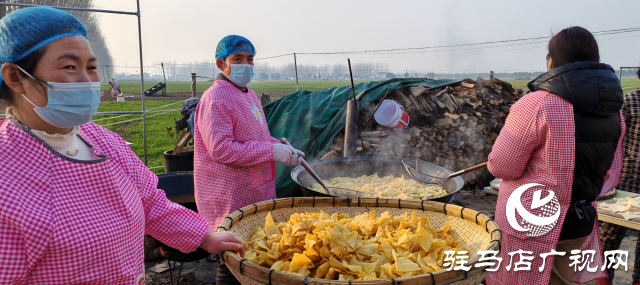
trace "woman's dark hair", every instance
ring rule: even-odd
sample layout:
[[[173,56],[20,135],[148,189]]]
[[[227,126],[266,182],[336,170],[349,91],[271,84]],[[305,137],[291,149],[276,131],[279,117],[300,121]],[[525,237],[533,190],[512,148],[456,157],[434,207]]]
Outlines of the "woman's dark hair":
[[[638,69],[637,73],[636,73],[638,78],[640,79],[640,69]]]
[[[553,69],[574,62],[598,62],[600,61],[598,44],[593,35],[587,30],[578,26],[574,26],[562,30],[551,38],[548,44],[549,55],[552,59]]]
[[[45,53],[47,48],[46,46],[42,48],[31,54],[25,58],[15,63],[17,65],[24,69],[27,72],[33,75],[33,73],[38,63]],[[13,105],[12,91],[5,83],[3,79],[0,88],[0,100],[4,101],[6,105]]]

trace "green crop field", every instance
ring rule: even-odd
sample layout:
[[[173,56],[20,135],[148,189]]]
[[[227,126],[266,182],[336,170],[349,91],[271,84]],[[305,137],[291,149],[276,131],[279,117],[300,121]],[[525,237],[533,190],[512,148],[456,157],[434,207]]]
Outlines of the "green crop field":
[[[191,92],[191,81],[167,81],[167,92],[172,93]],[[141,91],[140,86],[140,81],[119,81],[120,86],[120,90],[124,93],[129,93],[140,94]],[[196,92],[203,92],[212,85],[212,82],[198,81],[196,85]],[[145,81],[145,91],[152,87],[159,83],[159,81]],[[102,91],[111,87],[108,83],[102,83],[101,87]]]
[[[295,81],[254,81],[248,85],[257,93],[262,92],[296,92],[296,85]],[[350,81],[346,80],[327,81],[313,80],[306,80],[304,81],[299,81],[299,89],[302,90],[317,91],[329,88],[350,85]],[[167,81],[167,93],[176,93],[191,92],[191,81]],[[120,88],[123,93],[140,93],[140,81],[119,81]],[[200,81],[196,81],[196,92],[203,92],[212,85],[212,82]],[[158,83],[157,81],[145,81],[145,90],[147,90]],[[101,89],[105,90],[111,87],[108,83],[102,83]],[[356,79],[355,84],[369,81],[357,80]]]
[[[623,92],[626,93],[638,87],[640,87],[640,79],[639,79],[636,77],[632,78],[622,78],[621,85],[622,83]]]
[[[167,128],[174,129],[174,119],[178,119],[182,118],[179,111],[174,111],[169,113],[160,115],[163,112],[153,113],[149,113],[146,120],[147,124],[147,143],[148,165],[150,168],[164,165],[163,152],[174,148],[177,141],[177,135],[169,132]],[[144,154],[142,115],[118,115],[120,116],[101,117],[94,117],[94,123],[101,125],[105,125],[106,128],[115,132],[129,142],[134,143],[132,150],[142,159]],[[99,109],[100,112],[111,111],[137,111],[141,110],[141,102],[103,102]],[[175,104],[158,110],[164,110],[179,109],[181,105],[179,101],[147,101],[145,104],[147,109],[155,108],[171,104]],[[131,119],[133,121],[112,125],[107,125],[113,123],[126,121]],[[157,173],[162,173],[165,171],[161,168],[153,170]]]

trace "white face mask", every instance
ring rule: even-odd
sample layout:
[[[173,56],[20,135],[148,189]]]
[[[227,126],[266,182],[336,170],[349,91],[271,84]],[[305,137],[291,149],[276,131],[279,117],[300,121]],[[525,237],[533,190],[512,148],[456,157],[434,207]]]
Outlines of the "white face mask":
[[[76,127],[88,123],[96,113],[100,104],[100,82],[62,83],[51,82],[45,84],[28,73],[18,66],[19,69],[30,77],[47,87],[48,104],[44,107],[38,107],[23,94],[21,94],[26,100],[34,106],[34,110],[38,116],[48,123],[56,127],[63,128]]]
[[[251,80],[254,75],[253,65],[247,64],[230,64],[231,69],[231,73],[228,77],[229,80],[239,87],[245,87]]]

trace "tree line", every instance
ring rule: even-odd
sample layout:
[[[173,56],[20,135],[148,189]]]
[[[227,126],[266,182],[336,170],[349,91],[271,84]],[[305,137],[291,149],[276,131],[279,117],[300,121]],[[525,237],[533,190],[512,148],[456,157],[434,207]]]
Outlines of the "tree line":
[[[98,65],[105,65],[109,66],[113,65],[113,60],[108,48],[105,38],[100,27],[100,20],[97,13],[92,12],[65,10],[77,17],[86,27],[91,47],[98,61]],[[40,5],[85,8],[96,8],[92,0],[5,0],[2,2]],[[14,11],[24,7],[5,5],[0,5],[0,18],[1,18]],[[112,70],[107,70],[103,71],[100,71],[100,76],[103,81],[107,81],[111,79],[113,75]]]
[[[175,61],[167,62],[154,62],[152,65],[145,67],[145,71],[150,77],[159,79],[165,76],[167,80],[174,81],[191,80],[191,73],[195,73],[199,76],[210,78],[215,78],[220,72],[216,65],[215,61],[198,61],[178,63]],[[297,65],[298,77],[301,80],[324,80],[349,79],[349,70],[347,65],[339,63],[319,65],[301,63]],[[255,80],[294,80],[296,75],[296,68],[293,63],[281,65],[271,65],[267,62],[254,61],[254,68]],[[378,76],[384,77],[389,70],[389,63],[363,62],[360,63],[352,63],[352,70],[354,78],[366,79]],[[121,73],[125,71],[120,66],[117,71]],[[164,64],[164,75],[163,72],[161,64]],[[132,70],[138,70],[132,66]]]

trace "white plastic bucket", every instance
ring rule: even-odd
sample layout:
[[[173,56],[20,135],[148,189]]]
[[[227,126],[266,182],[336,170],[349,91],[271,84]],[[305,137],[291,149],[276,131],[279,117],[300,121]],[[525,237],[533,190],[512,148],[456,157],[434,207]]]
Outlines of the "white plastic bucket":
[[[384,100],[374,115],[375,120],[378,124],[392,128],[399,129],[405,128],[409,123],[409,117],[402,106],[394,101],[390,100]]]
[[[123,96],[118,96],[117,98],[117,102],[125,102],[125,97]]]

